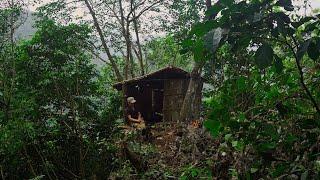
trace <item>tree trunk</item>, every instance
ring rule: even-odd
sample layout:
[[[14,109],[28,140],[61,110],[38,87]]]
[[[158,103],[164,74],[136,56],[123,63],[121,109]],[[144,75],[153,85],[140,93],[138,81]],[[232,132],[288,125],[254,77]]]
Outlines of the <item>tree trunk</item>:
[[[139,61],[141,73],[141,77],[142,76],[145,74],[143,60],[142,50],[140,42],[139,33],[138,28],[137,21],[136,18],[133,22],[134,24],[134,28],[136,36],[138,49],[138,56],[137,56]]]
[[[4,112],[5,116],[5,122],[7,122],[12,118],[11,107],[11,103],[14,95],[15,79],[16,74],[15,55],[14,51],[15,49],[14,34],[15,30],[14,23],[14,15],[11,14],[11,16],[9,20],[10,22],[10,31],[9,35],[10,41],[10,50],[9,57],[5,57],[5,60],[6,58],[8,62],[5,66],[5,71],[4,90],[4,100],[5,108]],[[10,7],[10,8],[14,8],[14,3],[12,0]]]
[[[133,78],[135,78],[134,67],[134,60],[132,52],[131,48],[132,50],[131,42],[130,44],[130,60],[131,64],[130,69],[132,79]]]
[[[129,57],[130,67],[129,65],[129,70],[131,74],[131,78],[134,78],[135,77],[134,68],[134,60],[132,52],[132,42],[130,38],[130,34],[129,27],[130,29],[129,25],[130,27],[129,21],[127,21],[127,31],[126,36],[127,50]]]
[[[127,51],[125,67],[124,66],[125,79],[128,79],[129,77],[129,73],[131,74],[131,78],[134,78],[134,72],[133,70],[134,66],[133,57],[131,49],[130,31],[130,22],[129,20],[125,18],[123,13],[124,11],[122,5],[122,0],[119,0],[120,16],[121,17],[120,21],[122,29],[122,33],[125,39],[125,42]]]
[[[122,0],[118,0],[119,4],[120,18],[121,18],[120,21],[122,31],[123,37],[124,35],[127,50],[126,55],[126,60],[124,68],[124,75],[125,79],[128,79],[129,75],[130,61],[130,52],[128,50],[128,46],[127,31],[125,25],[125,20],[124,20],[125,18],[123,13]]]
[[[190,113],[192,104],[194,104],[197,91],[201,82],[201,71],[204,64],[205,63],[197,63],[197,61],[191,73],[187,91],[180,111],[180,115],[179,120],[181,121],[185,121],[185,120],[189,121],[190,119]]]
[[[95,13],[93,9],[88,1],[89,0],[84,0],[85,3],[91,15],[94,22],[94,25],[99,35],[99,37],[101,41],[103,47],[107,55],[112,67],[114,71],[118,81],[122,81],[123,79],[123,78],[114,60],[108,47],[102,31],[97,19]]]
[[[201,81],[201,71],[204,65],[204,62],[195,62],[195,64],[191,73],[188,88],[186,94],[184,98],[183,104],[180,111],[180,118],[179,116],[180,121],[190,120],[189,119],[189,113],[191,109],[191,107],[195,100],[195,95],[199,85]],[[212,7],[212,1],[210,0],[206,0],[206,8],[208,9]],[[210,16],[205,19],[209,20],[213,17]],[[219,3],[219,2],[220,1],[216,2]]]

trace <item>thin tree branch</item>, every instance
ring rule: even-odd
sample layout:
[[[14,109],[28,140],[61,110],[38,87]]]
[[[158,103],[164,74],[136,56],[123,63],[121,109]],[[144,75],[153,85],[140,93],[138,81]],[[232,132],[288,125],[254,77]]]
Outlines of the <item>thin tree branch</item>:
[[[299,60],[297,55],[293,47],[287,42],[286,43],[288,47],[289,47],[292,52],[294,56],[295,60],[298,70],[300,77],[299,79],[301,84],[305,91],[308,96],[313,104],[314,107],[319,115],[320,115],[320,109],[316,101],[310,91],[306,85],[304,81],[304,75],[301,64],[300,65],[300,60]],[[295,42],[294,38],[293,41]]]
[[[110,63],[105,60],[95,52],[92,50],[89,52],[93,55],[98,59],[108,65],[111,66],[111,63]]]
[[[143,13],[149,10],[155,6],[156,5],[162,2],[164,0],[158,0],[160,1],[156,1],[150,5],[151,6],[146,7],[138,13],[139,14],[128,21],[131,22],[137,19],[142,15],[143,15]]]

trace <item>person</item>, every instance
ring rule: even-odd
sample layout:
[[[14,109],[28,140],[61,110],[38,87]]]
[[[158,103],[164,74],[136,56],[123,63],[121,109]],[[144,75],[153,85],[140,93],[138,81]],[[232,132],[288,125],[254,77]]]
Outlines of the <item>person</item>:
[[[134,127],[143,129],[145,126],[144,120],[140,112],[136,110],[135,106],[136,100],[135,101],[134,97],[128,97],[127,100],[128,106],[126,110],[126,115],[129,126],[130,125]]]

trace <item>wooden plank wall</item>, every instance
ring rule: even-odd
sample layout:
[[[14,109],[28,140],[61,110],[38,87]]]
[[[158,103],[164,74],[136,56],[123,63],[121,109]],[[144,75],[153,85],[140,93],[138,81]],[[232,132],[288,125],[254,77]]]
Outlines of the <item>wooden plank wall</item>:
[[[164,121],[177,121],[179,117],[179,114],[187,88],[188,84],[188,80],[184,79],[169,79],[171,80],[166,80],[164,84],[164,98],[163,109]]]
[[[188,86],[189,79],[170,79],[170,80],[166,80],[164,84],[164,92],[163,109],[164,121],[178,121],[179,115],[183,102]],[[187,120],[194,120],[199,118],[200,117],[200,113],[202,94],[202,88],[203,84],[202,81],[200,85],[198,88],[195,93],[193,98],[195,98],[194,103],[191,104],[191,109],[189,112]]]

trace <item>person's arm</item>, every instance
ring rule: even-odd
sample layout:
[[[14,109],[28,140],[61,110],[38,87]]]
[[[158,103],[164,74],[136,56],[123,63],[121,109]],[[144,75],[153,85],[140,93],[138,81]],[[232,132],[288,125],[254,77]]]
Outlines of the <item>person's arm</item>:
[[[136,122],[137,123],[141,122],[141,120],[137,119],[131,117],[131,115],[128,115],[128,119],[132,122]]]
[[[138,120],[143,121],[144,121],[144,120],[140,112],[138,112]]]

